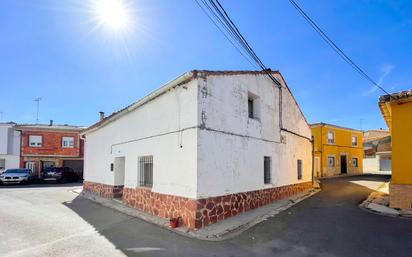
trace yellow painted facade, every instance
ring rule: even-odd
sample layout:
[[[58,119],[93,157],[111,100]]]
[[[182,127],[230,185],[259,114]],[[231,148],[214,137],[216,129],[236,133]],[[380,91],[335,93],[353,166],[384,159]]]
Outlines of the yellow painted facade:
[[[392,177],[389,188],[390,198],[389,197],[390,207],[403,209],[412,210],[412,167],[411,163],[412,157],[412,90],[410,90],[380,97],[379,105],[386,122],[390,130],[392,141]]]
[[[337,126],[323,123],[319,123],[311,125],[312,135],[314,139],[314,175],[317,177],[322,177],[333,176],[343,174],[361,174],[363,169],[362,164],[363,157],[362,138],[362,132],[357,130]]]

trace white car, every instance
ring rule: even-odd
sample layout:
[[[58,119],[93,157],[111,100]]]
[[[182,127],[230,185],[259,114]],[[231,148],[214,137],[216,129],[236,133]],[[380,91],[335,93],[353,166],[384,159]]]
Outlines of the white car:
[[[0,175],[0,182],[7,184],[27,183],[31,182],[34,178],[34,176],[31,170],[27,169],[20,168],[18,169],[8,169],[1,174]]]

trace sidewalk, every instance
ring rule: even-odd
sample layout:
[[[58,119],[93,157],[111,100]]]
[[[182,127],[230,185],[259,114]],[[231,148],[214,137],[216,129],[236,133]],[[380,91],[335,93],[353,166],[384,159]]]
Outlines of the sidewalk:
[[[78,190],[72,192],[80,196],[93,201],[106,207],[114,209],[118,211],[164,228],[184,236],[209,241],[219,241],[228,239],[234,237],[261,222],[275,216],[280,212],[285,210],[320,191],[319,189],[313,189],[298,195],[278,201],[273,203],[241,214],[208,226],[202,229],[196,230],[190,230],[184,227],[180,227],[173,229],[169,227],[169,220],[155,216],[127,206],[120,200],[113,200],[104,198],[85,192],[81,192]]]
[[[412,211],[399,210],[395,209],[389,207],[389,182],[385,182],[374,192],[371,193],[366,200],[362,202],[359,206],[362,209],[374,213],[382,215],[397,217],[412,218]]]

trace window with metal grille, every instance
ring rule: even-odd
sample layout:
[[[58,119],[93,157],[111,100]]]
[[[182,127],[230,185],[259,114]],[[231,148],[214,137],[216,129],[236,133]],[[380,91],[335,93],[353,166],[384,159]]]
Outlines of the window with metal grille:
[[[138,158],[139,181],[140,186],[148,187],[152,187],[153,183],[153,156],[143,156]]]
[[[302,179],[302,160],[297,160],[297,174],[298,180]]]
[[[270,184],[271,182],[271,157],[264,156],[264,183],[266,184]]]

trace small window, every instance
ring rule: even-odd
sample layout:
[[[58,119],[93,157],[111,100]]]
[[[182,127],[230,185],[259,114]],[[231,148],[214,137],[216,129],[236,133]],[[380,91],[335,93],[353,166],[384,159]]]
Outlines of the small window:
[[[328,163],[328,167],[335,167],[335,157],[333,156],[329,156],[327,157]]]
[[[352,136],[352,146],[357,146],[358,145],[357,136]]]
[[[335,142],[334,133],[332,131],[328,131],[327,134],[327,143],[332,144],[336,143]]]
[[[271,182],[271,157],[264,156],[264,184],[270,184]]]
[[[302,160],[297,160],[297,176],[298,180],[301,180],[302,178]]]
[[[0,170],[4,170],[5,168],[6,160],[4,159],[0,159]]]
[[[352,166],[354,167],[358,167],[358,159],[359,158],[355,157],[353,158],[352,159]]]
[[[254,100],[252,98],[248,98],[248,117],[252,119],[255,118],[254,113]]]
[[[110,166],[110,171],[114,171],[114,163],[111,163]]]
[[[29,138],[29,146],[32,147],[41,147],[42,145],[42,136],[32,135],[30,135]]]
[[[138,165],[140,186],[147,187],[152,187],[153,183],[153,156],[143,156],[138,158]]]
[[[62,147],[65,148],[73,148],[74,146],[74,137],[62,137]]]

